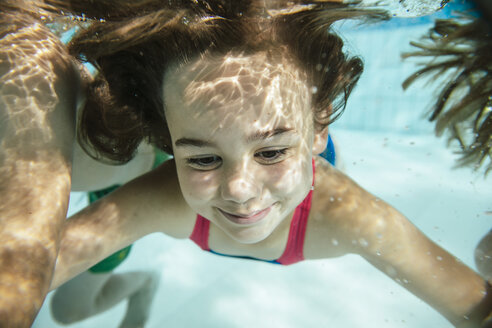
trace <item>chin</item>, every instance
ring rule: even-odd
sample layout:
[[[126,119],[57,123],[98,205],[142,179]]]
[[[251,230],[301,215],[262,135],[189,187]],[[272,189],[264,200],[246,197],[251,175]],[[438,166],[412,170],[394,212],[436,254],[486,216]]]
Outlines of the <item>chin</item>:
[[[253,230],[251,229],[245,229],[246,231],[228,232],[227,231],[228,236],[237,242],[243,244],[253,244],[258,243],[264,240],[270,236],[272,232],[270,231],[263,231],[259,232],[251,231],[247,231],[248,230]]]

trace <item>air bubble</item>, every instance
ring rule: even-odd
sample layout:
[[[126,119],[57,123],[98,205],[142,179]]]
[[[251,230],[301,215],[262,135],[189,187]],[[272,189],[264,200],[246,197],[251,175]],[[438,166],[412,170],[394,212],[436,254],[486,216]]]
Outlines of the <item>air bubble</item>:
[[[385,271],[387,275],[391,277],[395,277],[397,273],[393,266],[388,265],[387,267],[386,265]]]
[[[331,240],[331,241],[334,246],[338,246],[339,244],[338,240],[334,238]]]
[[[314,94],[316,94],[318,90],[319,89],[315,86],[314,85],[311,89],[311,93]]]

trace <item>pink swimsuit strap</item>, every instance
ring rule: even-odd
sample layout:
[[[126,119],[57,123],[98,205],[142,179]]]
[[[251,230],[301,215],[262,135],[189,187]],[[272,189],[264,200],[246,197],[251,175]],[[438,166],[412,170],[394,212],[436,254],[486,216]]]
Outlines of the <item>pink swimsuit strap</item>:
[[[210,221],[198,214],[197,217],[193,231],[189,238],[193,241],[201,248],[206,251],[210,251],[210,249],[208,243],[209,231]]]
[[[280,258],[274,261],[275,262],[284,265],[292,264],[304,260],[303,249],[308,218],[311,207],[313,189],[311,189],[305,199],[295,209],[291,223],[286,247]],[[210,221],[198,214],[193,231],[189,238],[205,251],[211,251],[208,244]],[[313,168],[313,180],[312,184],[314,187],[314,175],[315,169],[314,158],[312,162]]]

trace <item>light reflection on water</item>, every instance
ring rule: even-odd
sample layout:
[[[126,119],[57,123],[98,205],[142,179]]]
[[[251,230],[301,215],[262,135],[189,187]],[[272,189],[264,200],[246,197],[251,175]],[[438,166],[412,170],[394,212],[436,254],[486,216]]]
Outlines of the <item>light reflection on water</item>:
[[[492,186],[484,181],[483,176],[468,169],[451,170],[456,157],[451,150],[445,147],[445,141],[433,136],[433,126],[422,118],[433,97],[432,88],[421,84],[403,93],[401,83],[416,67],[400,61],[400,52],[409,49],[408,42],[415,39],[429,28],[430,24],[423,23],[383,29],[376,27],[362,27],[355,30],[350,26],[341,26],[340,30],[355,51],[361,54],[365,61],[366,69],[341,119],[330,128],[339,148],[338,158],[342,169],[361,185],[397,208],[432,239],[474,269],[473,250],[479,240],[490,228],[492,205],[490,201]],[[188,241],[178,241],[154,233],[135,244],[129,259],[116,270],[122,272],[136,268],[162,271],[162,278],[148,327],[356,327],[452,327],[439,314],[355,255],[336,259],[304,262],[288,268],[260,263],[223,258],[199,251],[197,247]],[[108,312],[71,326],[73,327],[116,327],[125,309],[123,303]],[[41,311],[33,327],[41,328],[62,327],[51,321],[46,305]],[[83,194],[73,193],[72,210],[84,205]]]

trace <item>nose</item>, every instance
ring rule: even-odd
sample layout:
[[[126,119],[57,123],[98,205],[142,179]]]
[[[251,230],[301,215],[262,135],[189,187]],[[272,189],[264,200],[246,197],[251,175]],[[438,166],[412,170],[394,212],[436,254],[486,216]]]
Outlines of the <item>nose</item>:
[[[260,195],[260,186],[256,180],[254,172],[245,165],[238,165],[238,167],[232,168],[229,170],[229,174],[225,174],[221,188],[221,197],[225,200],[240,204],[244,204]]]

